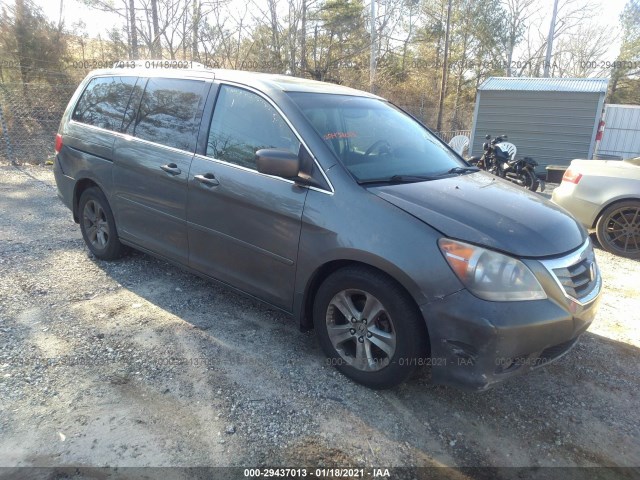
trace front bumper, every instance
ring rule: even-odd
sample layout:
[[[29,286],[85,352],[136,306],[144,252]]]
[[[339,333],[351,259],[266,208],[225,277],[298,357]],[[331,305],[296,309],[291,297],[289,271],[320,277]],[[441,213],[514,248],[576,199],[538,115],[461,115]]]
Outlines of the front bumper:
[[[479,299],[465,289],[439,300],[420,306],[430,335],[432,376],[434,383],[451,385],[474,390],[484,390],[499,382],[552,362],[568,352],[575,344],[578,338],[590,325],[597,311],[602,285],[600,274],[596,267],[593,288],[583,302],[570,297],[543,262],[526,261],[547,293],[548,298],[544,300],[513,302],[492,302]],[[555,259],[556,264],[563,259]]]

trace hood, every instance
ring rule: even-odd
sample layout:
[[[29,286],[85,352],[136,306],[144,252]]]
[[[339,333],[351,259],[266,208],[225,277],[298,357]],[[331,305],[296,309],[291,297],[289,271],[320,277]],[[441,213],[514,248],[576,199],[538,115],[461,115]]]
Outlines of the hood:
[[[574,219],[558,207],[537,194],[530,192],[484,172],[469,174],[423,182],[380,186],[367,188],[370,192],[387,201],[436,229],[448,237],[491,248],[522,257],[541,257],[562,254],[579,247],[586,239],[586,232]]]

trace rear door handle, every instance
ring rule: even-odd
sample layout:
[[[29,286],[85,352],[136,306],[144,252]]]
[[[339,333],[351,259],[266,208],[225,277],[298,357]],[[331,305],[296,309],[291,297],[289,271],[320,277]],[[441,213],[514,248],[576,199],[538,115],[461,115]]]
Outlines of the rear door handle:
[[[205,185],[206,186],[210,187],[219,185],[219,182],[215,177],[213,173],[204,173],[206,174],[195,175],[194,178],[199,182]]]
[[[170,164],[160,166],[161,169],[166,172],[172,175],[178,175],[181,173],[181,169],[177,167],[178,166],[174,163],[168,163]]]

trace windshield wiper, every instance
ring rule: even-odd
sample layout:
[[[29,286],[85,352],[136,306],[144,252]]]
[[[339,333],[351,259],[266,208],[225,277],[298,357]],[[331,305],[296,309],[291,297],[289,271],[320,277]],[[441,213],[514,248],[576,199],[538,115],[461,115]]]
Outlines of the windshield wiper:
[[[413,183],[417,182],[435,180],[440,177],[434,176],[410,175],[394,175],[388,178],[374,179],[370,179],[357,182],[362,185],[366,184],[383,183]]]
[[[454,167],[447,171],[446,174],[459,174],[477,172],[480,170],[478,167],[472,166],[466,166],[464,167]]]

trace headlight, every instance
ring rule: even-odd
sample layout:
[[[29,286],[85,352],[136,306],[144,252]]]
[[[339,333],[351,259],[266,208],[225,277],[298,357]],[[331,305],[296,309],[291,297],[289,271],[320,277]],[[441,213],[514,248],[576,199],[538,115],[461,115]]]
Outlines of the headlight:
[[[492,301],[514,301],[546,299],[547,295],[529,268],[519,260],[484,248],[445,238],[441,238],[438,243],[442,253],[456,275],[461,281],[473,294],[482,299]]]

